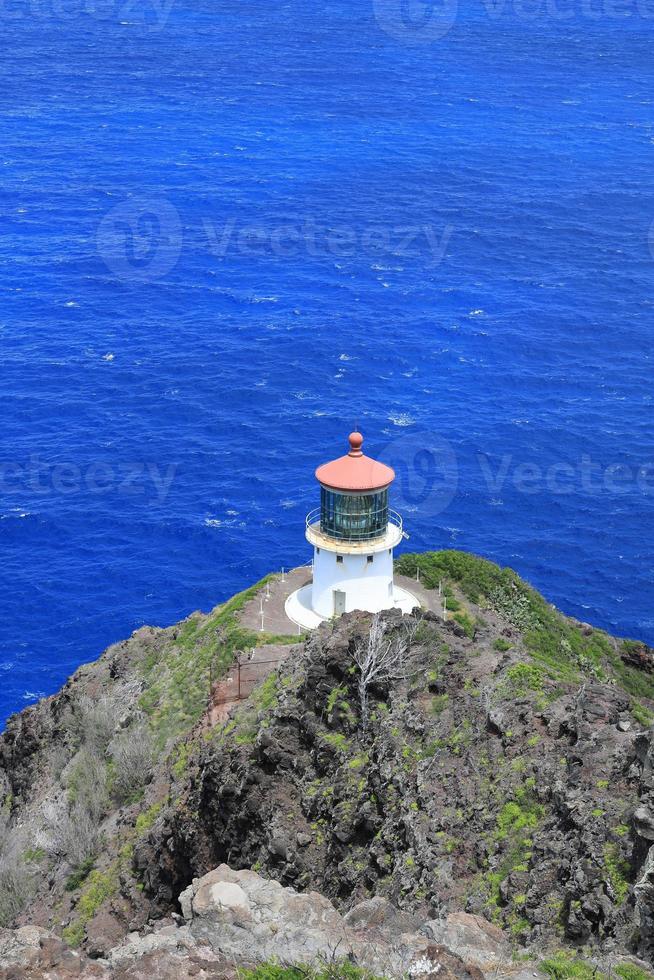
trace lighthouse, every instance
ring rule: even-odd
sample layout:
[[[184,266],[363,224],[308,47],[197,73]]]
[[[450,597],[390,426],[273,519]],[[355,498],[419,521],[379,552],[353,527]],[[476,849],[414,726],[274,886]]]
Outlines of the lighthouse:
[[[393,568],[394,550],[405,535],[401,516],[389,507],[389,489],[396,476],[392,468],[365,455],[362,448],[364,436],[354,431],[349,437],[349,453],[318,467],[314,473],[320,486],[320,506],[307,515],[305,535],[313,550],[313,581],[288,596],[285,614],[302,628],[316,628],[322,621],[356,610],[375,612],[396,607],[407,613],[420,604],[415,597],[395,584]]]

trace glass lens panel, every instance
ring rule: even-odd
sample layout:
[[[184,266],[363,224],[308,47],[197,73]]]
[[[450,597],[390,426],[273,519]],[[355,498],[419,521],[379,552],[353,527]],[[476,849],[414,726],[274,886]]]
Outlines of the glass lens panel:
[[[388,491],[384,490],[368,494],[342,494],[321,487],[321,530],[332,537],[342,540],[367,540],[381,536],[385,533],[388,521]]]

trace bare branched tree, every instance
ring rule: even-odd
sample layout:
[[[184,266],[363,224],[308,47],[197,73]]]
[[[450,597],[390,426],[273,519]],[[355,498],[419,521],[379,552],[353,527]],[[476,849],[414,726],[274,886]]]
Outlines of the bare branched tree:
[[[369,691],[372,686],[406,678],[408,674],[408,657],[413,637],[418,626],[417,622],[411,620],[411,625],[393,629],[390,624],[382,619],[381,614],[377,613],[373,617],[368,636],[356,645],[354,659],[359,670],[358,691],[363,731],[367,730],[369,715]]]

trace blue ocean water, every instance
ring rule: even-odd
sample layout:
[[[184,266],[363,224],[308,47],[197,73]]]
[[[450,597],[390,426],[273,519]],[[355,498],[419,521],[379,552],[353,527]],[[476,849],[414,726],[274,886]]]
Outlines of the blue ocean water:
[[[651,529],[654,512],[651,339],[653,307],[654,7],[641,0],[476,0],[337,0],[315,5],[287,0],[6,0],[0,13],[1,294],[0,611],[0,722],[30,701],[57,689],[73,669],[143,623],[169,624],[197,608],[207,609],[270,571],[305,561],[304,514],[318,501],[312,468],[344,450],[345,435],[358,422],[369,451],[393,462],[399,472],[394,505],[403,512],[412,548],[460,547],[512,565],[565,611],[616,632],[654,642]]]

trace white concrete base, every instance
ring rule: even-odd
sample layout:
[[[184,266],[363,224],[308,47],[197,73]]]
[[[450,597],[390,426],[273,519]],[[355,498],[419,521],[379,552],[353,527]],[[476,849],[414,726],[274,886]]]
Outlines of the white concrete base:
[[[285,614],[292,622],[306,630],[316,629],[321,623],[326,621],[326,617],[322,617],[311,608],[313,582],[309,583],[289,595],[285,604]],[[403,614],[407,614],[420,605],[419,599],[406,590],[394,584],[393,591],[393,600],[387,608],[400,608]]]

